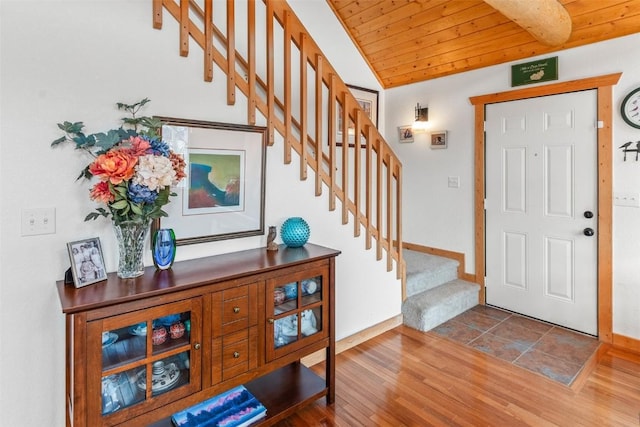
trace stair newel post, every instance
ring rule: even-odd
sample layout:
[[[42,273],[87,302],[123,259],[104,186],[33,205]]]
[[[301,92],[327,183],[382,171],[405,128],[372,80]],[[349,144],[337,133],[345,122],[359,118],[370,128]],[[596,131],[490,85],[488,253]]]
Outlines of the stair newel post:
[[[353,201],[354,205],[354,237],[360,237],[360,228],[361,214],[360,210],[361,176],[360,160],[361,154],[361,137],[362,109],[358,107],[355,112],[354,135],[354,197]]]
[[[227,29],[227,77],[227,105],[235,105],[235,85],[236,87],[235,78],[236,74],[235,70],[236,60],[235,37],[235,0],[227,0],[227,17],[226,21]]]
[[[273,22],[274,18],[273,1],[267,0],[266,3],[266,20],[267,42],[267,85],[266,89],[267,93],[267,121],[268,145],[273,145],[274,141],[275,102],[275,93],[274,48],[274,26]],[[287,140],[285,135],[285,145]]]
[[[323,169],[322,130],[322,111],[323,77],[323,57],[319,54],[316,55],[315,72],[315,141],[316,163],[317,165],[315,179],[315,195],[319,197],[322,193],[322,173]]]
[[[337,131],[336,126],[337,122],[336,115],[336,104],[337,100],[336,93],[336,76],[331,72],[330,77],[328,102],[329,106],[328,124],[329,142],[329,178],[330,182],[329,207],[330,212],[336,209],[336,157],[336,135]]]
[[[213,39],[214,35],[213,26],[213,7],[212,0],[205,0],[204,5],[204,32],[205,36],[204,55],[204,80],[208,82],[213,82]]]
[[[307,180],[308,151],[307,146],[307,134],[308,128],[307,123],[308,119],[307,94],[307,35],[301,32],[300,37],[300,44],[299,48],[300,54],[300,122],[299,130],[300,140],[300,180]]]
[[[255,64],[256,58],[255,9],[255,0],[248,0],[248,10],[247,14],[248,28],[248,35],[247,39],[248,43],[247,50],[248,56],[247,60],[248,98],[248,122],[251,126],[256,124],[256,79]]]
[[[365,211],[366,233],[365,246],[368,251],[372,246],[372,226],[371,222],[372,214],[372,166],[372,143],[374,136],[372,125],[368,125],[368,136],[366,142],[366,156],[365,163],[366,161],[365,174],[366,183],[365,200]]]
[[[180,0],[180,55],[184,57],[188,56],[189,50],[189,0]]]

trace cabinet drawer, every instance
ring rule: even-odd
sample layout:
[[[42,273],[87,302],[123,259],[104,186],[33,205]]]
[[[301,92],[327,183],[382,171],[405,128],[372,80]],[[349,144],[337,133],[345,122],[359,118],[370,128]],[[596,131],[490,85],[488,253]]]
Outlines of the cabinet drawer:
[[[212,317],[213,324],[212,325],[214,336],[219,336],[242,330],[257,324],[257,284],[251,284],[218,292],[212,295],[213,301],[212,308],[214,313]]]
[[[224,336],[213,340],[213,353],[212,382],[213,384],[228,380],[257,367],[258,355],[257,347],[258,341],[257,327],[250,328]]]

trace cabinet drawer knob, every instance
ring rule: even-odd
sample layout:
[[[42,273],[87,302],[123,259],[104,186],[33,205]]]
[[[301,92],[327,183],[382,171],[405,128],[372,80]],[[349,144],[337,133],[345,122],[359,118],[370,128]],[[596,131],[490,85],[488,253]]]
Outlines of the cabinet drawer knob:
[[[233,310],[234,313],[238,313],[240,312],[240,308],[238,307],[234,307]]]
[[[269,318],[268,321],[268,323],[273,324],[275,320],[273,318]]]
[[[201,348],[201,344],[199,343],[195,343],[194,345],[194,349],[197,350],[199,350]]]
[[[233,357],[235,358],[239,358],[240,357],[240,353],[236,351],[236,352],[233,353]]]

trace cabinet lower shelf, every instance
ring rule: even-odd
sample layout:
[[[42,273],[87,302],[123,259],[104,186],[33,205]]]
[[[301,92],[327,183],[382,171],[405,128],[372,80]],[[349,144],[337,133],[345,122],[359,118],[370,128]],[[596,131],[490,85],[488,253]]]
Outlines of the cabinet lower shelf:
[[[299,362],[295,362],[249,382],[243,385],[267,408],[267,417],[259,422],[255,426],[266,426],[271,425],[287,417],[309,403],[327,395],[328,390],[325,380]],[[173,427],[171,420],[169,417],[149,425],[153,427]]]

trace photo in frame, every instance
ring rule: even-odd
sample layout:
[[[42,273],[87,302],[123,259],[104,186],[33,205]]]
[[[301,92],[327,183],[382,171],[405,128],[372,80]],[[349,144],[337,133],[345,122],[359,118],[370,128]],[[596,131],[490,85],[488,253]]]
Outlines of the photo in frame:
[[[413,129],[411,125],[403,125],[405,126],[400,126],[398,127],[399,137],[399,142],[402,143],[414,143]]]
[[[347,84],[347,86],[352,94],[363,110],[365,115],[372,121],[376,128],[378,127],[378,102],[379,95],[378,91]],[[337,111],[337,129],[336,146],[342,146],[342,109],[340,105],[335,111]],[[349,128],[349,147],[355,147],[355,136],[353,133],[354,128]],[[365,148],[366,144],[363,137],[361,137],[361,148]]]
[[[447,131],[437,131],[431,133],[431,148],[434,149],[442,149],[447,148]]]
[[[103,254],[99,238],[96,237],[83,240],[67,243],[67,247],[71,263],[71,269],[74,286],[78,288],[108,279],[107,278]]]
[[[264,234],[264,204],[267,131],[265,127],[222,123],[163,117],[156,117],[163,122],[161,137],[173,151],[183,156],[186,164],[186,179],[173,190],[177,195],[164,209],[168,216],[154,221],[151,236],[158,228],[173,228],[176,238],[176,245],[182,245],[245,237]]]

